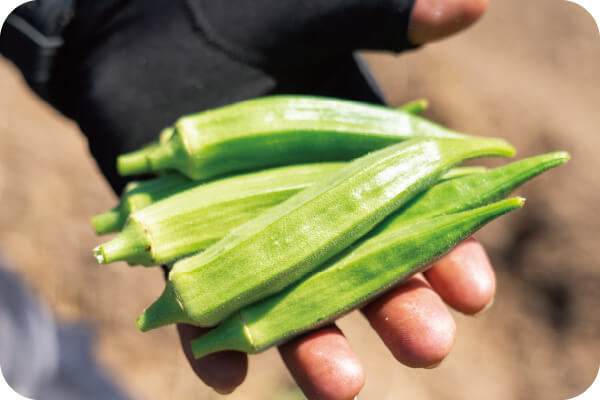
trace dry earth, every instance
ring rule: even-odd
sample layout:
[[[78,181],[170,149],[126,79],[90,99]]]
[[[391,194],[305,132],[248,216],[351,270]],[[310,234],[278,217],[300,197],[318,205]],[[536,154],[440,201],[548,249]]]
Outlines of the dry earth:
[[[521,157],[559,149],[571,151],[572,162],[527,184],[518,193],[529,199],[526,208],[484,229],[478,237],[486,244],[498,272],[498,291],[494,307],[477,318],[458,316],[457,342],[450,356],[436,370],[413,370],[397,364],[358,314],[344,318],[340,323],[365,365],[367,380],[361,399],[564,399],[579,393],[591,383],[600,362],[600,268],[596,245],[600,232],[597,208],[600,203],[598,146],[600,142],[600,37],[591,17],[576,5],[559,0],[493,1],[488,15],[476,27],[448,41],[400,56],[370,54],[366,56],[392,105],[423,96],[431,101],[430,117],[453,128],[475,134],[504,137],[516,145]],[[89,217],[113,205],[116,200],[88,154],[85,141],[76,126],[36,99],[24,86],[16,70],[4,61],[0,65],[0,248],[34,291],[47,302],[61,319],[87,322],[97,329],[96,355],[107,371],[135,399],[205,399],[222,398],[198,382],[184,360],[173,329],[167,328],[143,335],[134,326],[135,315],[161,291],[162,279],[160,271],[114,265],[98,268],[89,251],[98,242],[88,222]],[[289,399],[301,397],[275,351],[252,357],[249,378],[230,399]]]

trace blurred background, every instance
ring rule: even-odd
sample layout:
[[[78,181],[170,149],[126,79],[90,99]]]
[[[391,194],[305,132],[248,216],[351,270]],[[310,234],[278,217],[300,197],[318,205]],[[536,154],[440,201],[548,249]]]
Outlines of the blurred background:
[[[365,365],[367,380],[361,399],[568,399],[590,386],[600,364],[600,267],[598,259],[600,179],[600,38],[594,21],[582,8],[562,0],[495,0],[483,20],[463,34],[408,54],[396,55],[369,53],[365,55],[392,106],[417,98],[427,98],[432,106],[425,115],[451,128],[473,134],[503,137],[517,146],[519,158],[561,149],[571,152],[571,162],[534,180],[516,192],[529,200],[525,208],[488,226],[477,236],[486,245],[498,275],[498,288],[494,306],[479,317],[457,315],[457,341],[449,357],[435,370],[415,370],[397,364],[360,315],[353,313],[339,323]],[[113,206],[117,201],[89,155],[85,140],[75,125],[41,102],[28,90],[14,67],[0,58],[0,251],[6,263],[49,308],[59,322],[83,327],[92,334],[92,355],[100,364],[102,376],[113,381],[124,395],[136,399],[222,399],[198,381],[186,362],[172,326],[143,334],[135,328],[135,316],[163,290],[162,272],[156,269],[128,268],[124,263],[98,267],[90,251],[99,241],[88,222],[91,216]],[[249,377],[230,399],[293,399],[302,398],[274,349],[250,359]]]

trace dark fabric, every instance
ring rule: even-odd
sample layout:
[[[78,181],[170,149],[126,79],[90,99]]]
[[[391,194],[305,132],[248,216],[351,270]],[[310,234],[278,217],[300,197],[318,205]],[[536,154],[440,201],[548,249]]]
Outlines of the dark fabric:
[[[73,4],[74,0],[37,0],[24,3],[15,10],[15,13],[27,18],[38,30],[48,36],[60,36],[61,31],[69,22],[72,17]]]
[[[73,13],[73,0],[41,0],[34,2],[28,2],[20,6],[10,15],[2,26],[0,34],[0,53],[11,60],[22,72],[24,78],[31,88],[41,97],[47,100],[48,82],[51,76],[55,59],[63,44],[61,34],[63,29],[69,22]]]
[[[413,0],[322,0],[318,1],[302,0],[261,0],[257,1],[239,0],[216,1],[212,0],[186,0],[195,17],[197,26],[201,29],[208,39],[247,61],[258,64],[268,69],[294,69],[299,61],[304,65],[321,63],[323,59],[333,59],[344,55],[357,49],[403,50],[410,46],[407,40],[407,28]]]
[[[162,128],[172,124],[179,116],[263,95],[276,93],[325,95],[381,103],[382,98],[365,69],[352,53],[358,49],[380,49],[397,51],[411,47],[406,38],[408,22],[414,0],[325,0],[315,1],[285,0],[77,0],[74,17],[63,33],[65,44],[58,55],[50,84],[49,99],[57,108],[77,122],[88,138],[91,151],[103,172],[115,190],[120,192],[125,181],[116,174],[115,161],[118,154],[133,150],[155,139]]]

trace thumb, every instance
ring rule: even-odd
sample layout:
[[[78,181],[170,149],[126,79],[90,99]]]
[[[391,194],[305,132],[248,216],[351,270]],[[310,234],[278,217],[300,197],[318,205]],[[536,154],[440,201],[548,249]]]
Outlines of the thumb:
[[[409,31],[408,35],[410,42],[418,45],[435,40],[441,39],[466,28],[479,19],[487,9],[489,0],[417,0],[414,6],[409,27]]]

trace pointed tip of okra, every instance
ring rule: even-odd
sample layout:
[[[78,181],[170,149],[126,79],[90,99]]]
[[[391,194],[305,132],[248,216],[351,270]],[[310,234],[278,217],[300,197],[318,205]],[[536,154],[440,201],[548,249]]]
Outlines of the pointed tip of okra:
[[[515,156],[517,152],[515,147],[507,141],[503,139],[497,138],[490,138],[490,139],[495,141],[497,144],[499,152],[499,155],[506,157],[511,157]]]
[[[517,196],[510,198],[491,203],[484,206],[474,208],[469,211],[465,211],[465,213],[472,212],[481,216],[485,216],[487,218],[491,218],[493,219],[499,216],[510,212],[520,208],[525,204],[526,200],[524,197]]]
[[[488,212],[497,216],[501,215],[520,208],[525,204],[526,200],[524,197],[518,196],[513,197],[491,203],[484,206],[478,207],[472,210],[478,210]]]
[[[467,146],[475,152],[468,158],[480,157],[484,155],[487,156],[512,157],[516,154],[516,150],[514,146],[504,139],[495,137],[473,136],[465,136],[463,137],[451,138],[451,140],[462,141],[467,141]]]
[[[547,170],[561,165],[567,162],[570,158],[570,154],[565,151],[555,151],[557,152],[548,153],[533,157],[522,161],[533,160],[539,160],[538,168],[540,173]]]
[[[526,158],[521,160],[496,169],[500,173],[511,172],[505,176],[507,178],[511,178],[512,182],[511,190],[522,184],[532,178],[548,170],[564,164],[569,160],[570,156],[567,152],[561,151],[548,153]],[[495,174],[494,169],[489,174]]]
[[[557,152],[548,153],[548,156],[555,160],[557,165],[563,164],[570,160],[571,157],[569,153],[565,151],[555,151]]]

